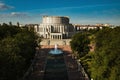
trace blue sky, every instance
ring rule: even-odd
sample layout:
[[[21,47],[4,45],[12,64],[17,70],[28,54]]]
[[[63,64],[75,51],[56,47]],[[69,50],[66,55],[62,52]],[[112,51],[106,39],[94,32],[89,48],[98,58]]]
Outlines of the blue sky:
[[[12,22],[15,24],[16,22],[20,22],[22,24],[36,23],[39,24],[42,22],[42,16],[46,15],[51,16],[69,16],[70,18],[70,22],[76,24],[90,24],[103,23],[107,23],[115,25],[120,25],[120,0],[0,0],[0,23],[6,22],[7,23],[11,21]]]

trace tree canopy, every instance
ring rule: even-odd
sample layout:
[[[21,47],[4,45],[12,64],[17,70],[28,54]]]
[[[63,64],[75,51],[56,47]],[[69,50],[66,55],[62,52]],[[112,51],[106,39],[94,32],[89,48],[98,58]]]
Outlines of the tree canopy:
[[[91,74],[92,72],[91,76],[96,80],[119,80],[120,78],[120,67],[119,69],[120,63],[120,54],[119,56],[120,50],[120,27],[117,27],[113,29],[109,28],[106,28],[99,31],[96,35],[95,42],[96,42],[96,46],[95,53],[92,59]]]
[[[37,45],[36,41],[38,37],[37,36],[33,31],[29,31],[27,28],[21,28],[16,26],[10,25],[8,25],[4,23],[3,25],[0,25],[0,80],[19,80],[24,74],[28,68],[31,63],[31,59],[32,59],[35,53],[35,48]]]
[[[95,45],[95,49],[94,52],[90,52],[89,51],[87,55],[86,55],[79,59],[83,59],[81,61],[83,66],[84,66],[85,69],[88,73],[91,78],[93,78],[93,80],[120,80],[120,54],[119,56],[120,52],[120,27],[111,28],[107,27],[102,29],[97,30],[87,31],[90,35],[88,36],[93,38],[89,40],[92,40],[93,41]],[[87,48],[87,52],[88,50],[88,46],[85,45],[88,45],[89,41],[85,41],[88,40],[88,37],[83,37],[84,34],[79,33],[75,35],[74,35],[71,42],[71,47],[74,53],[74,51],[75,51],[79,52],[76,54],[80,54],[80,53],[85,51],[85,53]],[[85,48],[81,48],[81,47],[85,46],[87,47]],[[85,33],[87,32],[82,32]]]
[[[79,33],[75,34],[72,38],[71,43],[70,41],[71,48],[73,52],[77,52],[79,55],[79,57],[82,57],[86,55],[89,51],[89,45],[90,41],[88,37],[88,34],[86,33]]]

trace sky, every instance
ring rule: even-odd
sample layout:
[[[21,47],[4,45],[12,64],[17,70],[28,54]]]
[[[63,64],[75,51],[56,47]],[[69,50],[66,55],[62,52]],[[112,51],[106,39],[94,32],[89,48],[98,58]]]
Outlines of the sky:
[[[95,24],[100,23],[104,24],[106,23],[114,25],[120,25],[120,0],[0,0],[0,23],[6,23],[13,22],[11,23],[16,24],[18,21],[21,24],[40,24],[42,21],[42,16],[69,16],[70,20],[70,23],[77,24]]]

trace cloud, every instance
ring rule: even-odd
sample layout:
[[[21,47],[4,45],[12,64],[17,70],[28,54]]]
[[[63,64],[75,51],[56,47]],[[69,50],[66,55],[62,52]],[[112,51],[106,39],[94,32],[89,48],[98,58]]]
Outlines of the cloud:
[[[28,16],[28,14],[23,12],[11,12],[11,14],[10,15],[15,17],[19,17],[24,16],[22,17]]]
[[[7,23],[5,22],[10,22],[10,21],[16,24],[16,22],[27,23],[29,21],[33,20],[33,19],[29,13],[23,12],[13,12],[9,13],[1,13],[0,16],[0,23],[5,23],[3,22]]]
[[[0,10],[6,10],[14,8],[15,7],[7,5],[4,3],[0,2]]]
[[[12,19],[16,18],[17,19],[21,19],[19,18],[23,19],[26,18],[30,18],[29,14],[24,12],[10,12],[12,13],[8,13],[0,14],[0,18],[3,19],[8,19],[8,18]]]

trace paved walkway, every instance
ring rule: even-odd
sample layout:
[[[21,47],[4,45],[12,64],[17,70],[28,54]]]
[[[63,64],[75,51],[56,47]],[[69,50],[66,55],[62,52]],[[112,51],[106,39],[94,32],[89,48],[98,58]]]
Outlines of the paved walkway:
[[[72,59],[71,53],[68,52],[65,52],[64,59],[65,59],[66,67],[67,67],[67,71],[68,71],[68,78],[69,78],[69,80],[89,80],[88,78],[85,77],[85,74],[83,73],[83,71],[82,71],[82,66],[79,66],[79,68],[78,67],[77,61],[75,59]],[[80,69],[79,69],[80,68]]]
[[[48,51],[51,50],[47,48],[54,48],[54,46],[43,46],[41,50],[36,53],[34,63],[32,66],[32,69],[30,73],[28,73],[30,74],[26,76],[24,80],[43,80],[44,79],[44,75],[46,63]],[[64,50],[65,51],[64,56],[64,58],[68,74],[68,79],[71,80],[89,80],[89,79],[85,77],[85,75],[82,70],[82,68],[80,68],[79,72],[78,69],[78,65],[76,60],[74,59],[72,59],[71,52],[71,50],[69,46],[63,46],[65,47],[61,46],[63,47],[58,47]]]
[[[26,75],[28,76],[25,76],[24,80],[43,80],[45,68],[46,63],[46,59],[48,51],[48,49],[41,49],[43,50],[39,50],[35,55],[34,61],[30,69],[31,70],[27,72],[30,73]]]

